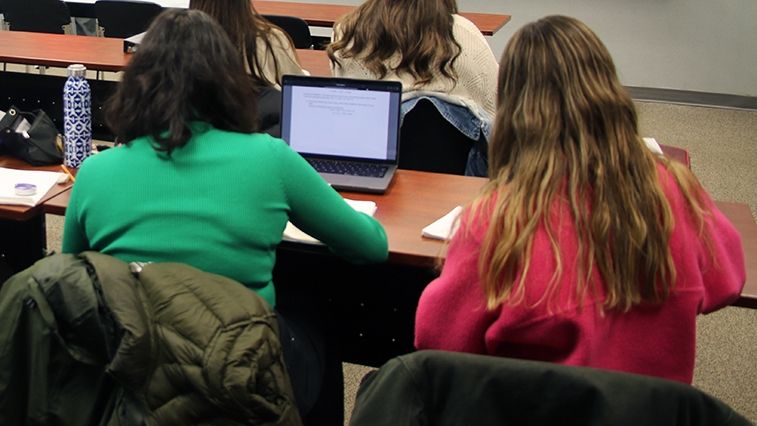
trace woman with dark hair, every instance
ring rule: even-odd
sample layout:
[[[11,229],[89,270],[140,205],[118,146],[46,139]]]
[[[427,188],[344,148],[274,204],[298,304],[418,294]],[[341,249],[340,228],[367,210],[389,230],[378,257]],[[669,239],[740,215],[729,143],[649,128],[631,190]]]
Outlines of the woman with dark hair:
[[[482,109],[490,116],[494,114],[497,65],[495,57],[479,29],[471,22],[458,14],[455,0],[368,0],[344,17],[334,26],[333,42],[328,46],[327,51],[333,63],[334,74],[338,76],[368,79],[389,79],[401,81],[407,98],[415,92],[430,92],[451,97],[474,109]]]
[[[291,39],[284,31],[264,19],[255,9],[250,0],[190,0],[189,5],[190,9],[201,10],[217,20],[226,32],[242,58],[247,70],[256,82],[261,86],[280,87],[282,74],[304,74],[297,58],[296,51]]]
[[[275,307],[276,299],[272,277],[276,249],[288,220],[323,243],[336,254],[355,262],[380,262],[387,258],[387,240],[382,226],[371,217],[355,211],[302,158],[281,140],[256,132],[254,84],[248,79],[239,55],[218,22],[198,10],[168,10],[155,19],[126,69],[117,91],[107,104],[106,121],[124,144],[87,159],[80,168],[67,211],[63,239],[63,251],[70,254],[92,249],[128,262],[179,262],[236,280],[250,288]],[[279,311],[284,355],[303,416],[319,397],[322,373],[332,360],[317,335],[311,333],[312,318],[297,319]]]
[[[718,210],[691,171],[682,164],[651,154],[639,135],[634,104],[618,79],[610,54],[595,34],[581,22],[564,16],[550,16],[522,27],[510,40],[501,59],[497,111],[489,154],[489,182],[482,193],[462,214],[459,229],[450,244],[441,276],[426,287],[420,299],[416,316],[416,346],[420,349],[442,349],[532,359],[647,374],[691,383],[695,358],[696,314],[712,312],[736,300],[745,281],[744,257],[738,232]]]

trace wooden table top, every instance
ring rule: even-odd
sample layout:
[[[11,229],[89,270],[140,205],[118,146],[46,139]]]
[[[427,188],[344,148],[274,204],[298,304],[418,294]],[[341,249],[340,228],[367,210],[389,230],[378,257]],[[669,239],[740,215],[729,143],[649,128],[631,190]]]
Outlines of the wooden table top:
[[[408,170],[398,170],[394,180],[386,194],[382,195],[351,192],[340,192],[346,198],[360,200],[370,200],[376,202],[377,206],[375,217],[384,226],[388,238],[391,262],[426,267],[433,267],[438,257],[443,254],[443,245],[440,241],[421,237],[421,230],[457,206],[462,205],[472,200],[487,179],[481,178],[419,172]],[[70,198],[70,191],[66,191],[44,203],[45,212],[51,214],[64,215]]]
[[[348,13],[355,9],[354,5],[329,4],[300,2],[251,0],[253,5],[259,14],[298,16],[311,26],[318,27],[333,27],[334,23],[343,15]],[[483,35],[493,35],[511,20],[511,16],[500,14],[460,12],[460,15],[464,16],[476,25]],[[73,13],[80,11],[86,11],[85,16],[95,17],[93,12],[82,8],[91,8],[96,0],[67,0],[66,2],[75,8]],[[150,0],[164,7],[172,7],[187,8],[190,0]]]
[[[34,65],[43,65],[57,67],[65,67],[74,63],[81,63],[91,70],[108,71],[120,71],[126,66],[132,55],[123,52],[123,43],[122,39],[85,36],[52,34],[11,31],[0,31],[0,62]],[[325,51],[304,49],[298,49],[297,54],[304,69],[317,76],[331,76],[328,58]]]
[[[253,4],[258,13],[273,15],[288,15],[300,17],[312,26],[327,27],[332,27],[339,18],[355,9],[352,5],[323,4],[315,3],[252,0]],[[484,35],[493,35],[511,20],[511,16],[502,14],[460,12],[460,14],[475,24]]]
[[[439,218],[458,205],[463,205],[474,198],[486,180],[481,178],[419,172],[399,169],[396,177],[386,194],[382,195],[347,192],[341,192],[345,198],[376,201],[378,208],[374,217],[384,225],[388,238],[390,254],[389,261],[394,263],[422,267],[433,267],[439,257],[444,256],[444,244],[440,241],[421,237],[421,229]],[[729,219],[741,234],[745,255],[747,280],[740,298],[734,304],[739,306],[757,309],[757,227],[748,204],[717,201],[716,205]],[[44,202],[44,212],[52,214],[64,215],[71,191],[65,191]],[[284,243],[290,246],[297,243]]]
[[[7,219],[21,221],[27,220],[42,212],[44,203],[50,199],[62,193],[68,195],[70,187],[73,185],[69,182],[65,184],[55,184],[41,200],[39,204],[33,207],[9,205],[0,205],[0,219]],[[39,167],[30,165],[21,160],[6,156],[0,156],[0,167],[7,168],[29,170],[54,171],[61,172],[60,165],[46,166]]]
[[[88,69],[104,71],[119,71],[123,69],[130,59],[130,55],[123,52],[123,43],[122,39],[83,36],[11,31],[0,31],[0,62],[61,67],[66,67],[71,64],[78,63],[85,65]]]

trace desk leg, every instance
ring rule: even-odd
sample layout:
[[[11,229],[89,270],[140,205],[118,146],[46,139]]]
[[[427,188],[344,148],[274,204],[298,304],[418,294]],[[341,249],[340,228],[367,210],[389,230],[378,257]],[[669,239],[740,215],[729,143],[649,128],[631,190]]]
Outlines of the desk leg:
[[[10,268],[12,273],[18,272],[30,266],[45,255],[46,241],[45,214],[40,214],[26,221],[0,220],[0,253],[3,257],[5,262]]]

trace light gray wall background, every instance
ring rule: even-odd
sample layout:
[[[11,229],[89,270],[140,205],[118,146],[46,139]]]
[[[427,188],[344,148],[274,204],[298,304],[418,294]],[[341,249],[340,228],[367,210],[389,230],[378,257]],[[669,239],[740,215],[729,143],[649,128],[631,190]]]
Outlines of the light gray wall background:
[[[615,61],[623,84],[629,86],[692,91],[757,97],[757,0],[509,0],[457,0],[461,11],[509,14],[513,19],[494,36],[488,39],[498,59],[510,35],[524,24],[550,14],[565,14],[582,20],[594,30],[608,47]],[[352,4],[360,4],[362,0],[306,0],[310,2]]]

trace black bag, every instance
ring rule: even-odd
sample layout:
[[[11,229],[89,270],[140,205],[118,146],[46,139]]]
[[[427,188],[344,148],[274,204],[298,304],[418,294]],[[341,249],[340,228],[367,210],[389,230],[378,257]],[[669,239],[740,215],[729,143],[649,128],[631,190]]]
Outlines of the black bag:
[[[62,139],[51,119],[44,111],[39,109],[31,112],[22,112],[12,105],[0,121],[0,154],[6,154],[23,160],[35,166],[55,164],[61,164],[63,160],[63,150]],[[18,128],[25,125],[24,118],[30,127],[24,132],[17,133]]]

